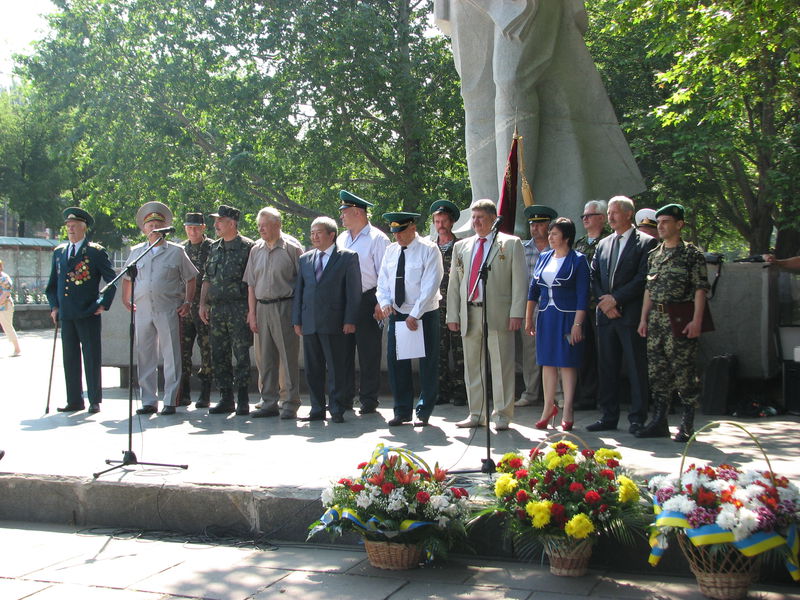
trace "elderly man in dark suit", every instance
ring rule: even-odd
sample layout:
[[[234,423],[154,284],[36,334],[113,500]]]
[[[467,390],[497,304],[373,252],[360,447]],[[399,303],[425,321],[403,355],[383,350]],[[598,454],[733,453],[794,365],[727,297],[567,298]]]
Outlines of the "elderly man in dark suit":
[[[358,253],[336,246],[337,225],[333,219],[319,216],[311,223],[312,249],[300,256],[293,303],[292,320],[296,334],[302,336],[306,379],[310,391],[311,411],[304,421],[324,420],[326,416],[326,386],[330,392],[327,408],[334,423],[343,423],[344,397],[346,382],[346,336],[355,333],[361,299],[361,276]]]
[[[598,364],[600,385],[599,392],[599,404],[602,411],[601,418],[586,428],[590,431],[613,430],[617,428],[620,413],[619,396],[621,362],[624,355],[631,389],[631,405],[629,413],[629,432],[635,434],[643,425],[647,416],[648,383],[647,376],[646,347],[636,331],[642,306],[649,253],[656,245],[656,239],[633,228],[634,204],[632,200],[622,195],[610,199],[608,205],[608,222],[614,232],[599,242],[592,261],[592,291],[597,300]]]
[[[99,412],[102,399],[101,366],[101,313],[109,308],[114,298],[116,290],[113,286],[101,297],[99,293],[99,286],[101,278],[108,282],[114,279],[115,274],[106,251],[102,246],[88,241],[86,233],[95,220],[87,211],[72,206],[63,211],[69,242],[58,246],[53,253],[50,277],[46,290],[53,322],[61,320],[63,362],[67,395],[67,405],[57,409],[61,412],[72,412],[81,410],[85,407],[82,393],[81,354],[86,377],[90,413]]]

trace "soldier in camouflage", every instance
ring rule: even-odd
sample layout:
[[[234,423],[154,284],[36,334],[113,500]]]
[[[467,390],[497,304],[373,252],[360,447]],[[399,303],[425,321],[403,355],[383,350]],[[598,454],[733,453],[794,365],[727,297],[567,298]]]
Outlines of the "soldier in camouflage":
[[[201,365],[197,373],[201,383],[201,393],[195,405],[197,409],[210,407],[211,373],[211,354],[208,325],[201,320],[199,315],[200,297],[200,286],[197,286],[189,314],[181,319],[181,340],[182,374],[180,386],[179,406],[190,406],[190,378],[192,371],[192,356],[195,340],[200,350]],[[186,213],[184,227],[188,240],[182,244],[186,253],[199,272],[198,281],[203,281],[205,264],[209,254],[212,242],[205,235],[206,224],[202,213]]]
[[[252,333],[247,323],[248,303],[248,286],[242,279],[254,241],[238,233],[239,210],[222,204],[217,213],[211,214],[215,219],[214,227],[218,237],[212,244],[206,264],[201,292],[199,314],[202,321],[210,326],[210,342],[212,358],[212,372],[221,394],[221,401],[209,410],[209,414],[227,414],[235,411],[237,415],[249,415],[248,387],[250,374],[250,362],[249,349],[253,342]],[[233,386],[238,392],[237,400],[234,404]],[[231,364],[231,352],[236,364],[234,371]]]
[[[464,380],[464,362],[462,341],[460,333],[450,331],[446,324],[447,292],[452,254],[456,238],[452,231],[453,226],[460,216],[460,211],[454,203],[446,200],[440,200],[433,203],[430,208],[435,231],[431,239],[436,242],[442,257],[444,273],[440,286],[441,299],[439,303],[440,347],[438,371],[438,395],[437,404],[446,404],[450,402],[457,406],[466,406],[466,390]],[[453,364],[451,369],[450,358],[451,351]]]
[[[597,360],[597,331],[596,298],[590,297],[586,320],[588,325],[584,328],[584,358],[578,370],[578,380],[575,395],[574,410],[593,410],[597,408],[597,402],[599,383]],[[607,203],[603,200],[592,200],[586,203],[581,217],[583,225],[587,233],[575,242],[574,249],[585,255],[590,266],[599,241],[611,233],[606,226],[607,216]]]
[[[704,254],[695,246],[681,239],[681,230],[684,225],[684,208],[676,203],[660,208],[656,214],[661,243],[649,254],[647,281],[638,333],[647,339],[648,370],[651,392],[656,405],[652,420],[635,434],[639,438],[669,437],[667,414],[673,394],[678,393],[683,406],[681,425],[673,440],[686,443],[693,433],[694,410],[700,391],[695,362],[709,285]],[[693,317],[683,330],[681,338],[673,335],[667,310],[668,304],[693,302]]]

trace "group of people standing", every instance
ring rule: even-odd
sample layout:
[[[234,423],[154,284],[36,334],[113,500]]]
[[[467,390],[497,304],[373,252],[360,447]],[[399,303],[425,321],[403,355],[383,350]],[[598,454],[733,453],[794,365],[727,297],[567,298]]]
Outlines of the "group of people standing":
[[[136,352],[143,413],[167,415],[191,403],[189,387],[194,343],[200,347],[200,392],[195,405],[212,413],[296,419],[300,404],[298,356],[302,340],[311,411],[300,420],[342,422],[358,397],[361,416],[377,412],[383,331],[387,327],[387,367],[394,403],[390,426],[427,425],[437,403],[468,404],[468,415],[457,427],[493,426],[498,430],[508,429],[516,407],[543,400],[542,418],[534,425],[544,430],[558,413],[555,401],[559,370],[563,395],[563,430],[572,429],[574,409],[600,405],[602,416],[587,429],[594,431],[616,429],[620,415],[619,396],[623,357],[631,387],[630,432],[642,437],[668,434],[665,414],[676,389],[685,405],[679,438],[691,435],[693,408],[699,390],[693,363],[707,286],[703,254],[679,237],[685,218],[680,205],[668,205],[647,219],[656,223],[663,243],[633,226],[634,202],[624,197],[587,203],[582,219],[588,235],[576,241],[576,224],[543,205],[525,208],[531,234],[528,242],[496,230],[497,208],[492,200],[479,200],[470,207],[473,235],[459,240],[452,230],[461,213],[454,203],[442,199],[431,206],[433,235],[418,234],[418,213],[396,212],[383,214],[395,242],[369,221],[370,202],[341,190],[339,212],[344,231],[329,217],[317,217],[310,226],[310,251],[281,229],[281,213],[266,207],[257,214],[258,242],[239,234],[240,210],[223,204],[213,215],[216,240],[206,238],[204,215],[188,212],[183,223],[188,238],[182,245],[166,241],[174,216],[165,204],[151,201],[139,209],[136,220],[147,241],[132,248],[121,290],[123,306],[135,312]],[[93,217],[80,208],[63,211],[69,242],[56,248],[47,292],[54,320],[61,320],[67,397],[63,411],[83,410],[81,354],[85,364],[90,412],[100,409],[100,313],[114,301],[114,286],[99,295],[100,280],[111,281],[115,275],[104,248],[85,239]],[[681,337],[673,337],[667,318],[667,304],[694,301],[696,311]],[[520,334],[525,392],[515,404],[515,341]],[[250,412],[250,346],[254,344],[260,401]],[[160,399],[155,381],[159,355],[163,358],[165,386]],[[411,360],[419,360],[419,393],[415,399]],[[210,406],[212,380],[221,394],[218,404]],[[651,395],[656,407],[651,421],[645,425]],[[605,218],[615,234],[606,235]]]

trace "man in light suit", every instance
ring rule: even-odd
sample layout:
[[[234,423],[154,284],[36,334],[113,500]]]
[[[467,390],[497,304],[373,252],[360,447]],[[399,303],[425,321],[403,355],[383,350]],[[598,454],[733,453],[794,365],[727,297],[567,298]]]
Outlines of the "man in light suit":
[[[615,196],[608,202],[608,222],[614,233],[600,240],[592,260],[592,294],[597,300],[597,339],[599,382],[599,403],[602,413],[598,420],[586,428],[590,431],[616,430],[619,417],[619,395],[621,362],[624,355],[631,388],[631,405],[629,415],[629,432],[635,434],[643,425],[647,416],[648,383],[645,342],[637,333],[639,317],[641,313],[648,262],[648,254],[656,245],[656,239],[633,228],[634,204],[632,200],[623,196]]]
[[[324,420],[326,415],[326,374],[330,392],[327,407],[334,423],[343,423],[344,397],[346,382],[346,336],[355,333],[361,299],[361,277],[358,254],[350,250],[338,248],[336,244],[337,227],[335,221],[328,217],[318,217],[311,224],[312,249],[300,256],[293,303],[292,320],[296,335],[302,336],[306,379],[310,391],[311,411],[309,416],[299,420],[308,421]]]
[[[465,375],[470,417],[458,423],[458,427],[474,427],[485,424],[487,415],[484,389],[489,376],[484,371],[482,312],[486,311],[489,355],[491,359],[493,407],[492,419],[497,430],[507,430],[514,413],[515,372],[514,335],[521,325],[525,314],[528,273],[521,239],[492,230],[497,217],[496,204],[485,198],[474,203],[471,208],[471,223],[476,235],[457,242],[454,249],[448,288],[447,321],[450,330],[461,332],[464,344]],[[489,267],[486,290],[477,276],[483,263]]]

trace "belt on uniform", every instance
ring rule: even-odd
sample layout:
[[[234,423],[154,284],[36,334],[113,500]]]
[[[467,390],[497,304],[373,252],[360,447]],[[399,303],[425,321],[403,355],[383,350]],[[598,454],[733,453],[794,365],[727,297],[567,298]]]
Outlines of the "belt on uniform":
[[[261,304],[268,305],[293,299],[293,296],[288,296],[290,297],[285,297],[273,299],[258,299],[257,301]]]
[[[482,307],[484,303],[482,302],[467,302],[468,306],[478,307]]]
[[[657,312],[666,314],[667,312],[668,314],[667,306],[668,305],[660,303],[656,303],[653,305],[653,309]]]
[[[364,295],[371,294],[375,294],[377,288],[374,287],[363,292],[362,291],[362,296]]]

